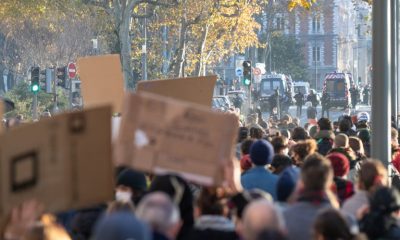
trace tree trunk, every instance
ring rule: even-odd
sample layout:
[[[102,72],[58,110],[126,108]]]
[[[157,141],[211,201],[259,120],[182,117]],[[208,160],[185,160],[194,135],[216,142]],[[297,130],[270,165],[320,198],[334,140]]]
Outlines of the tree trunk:
[[[209,29],[209,24],[205,24],[207,25],[203,28],[203,30],[200,43],[198,46],[197,51],[198,57],[199,55],[199,60],[196,64],[195,70],[195,74],[196,76],[200,76],[204,75],[203,70],[202,72],[203,67],[205,64],[205,58],[204,53],[208,35]]]

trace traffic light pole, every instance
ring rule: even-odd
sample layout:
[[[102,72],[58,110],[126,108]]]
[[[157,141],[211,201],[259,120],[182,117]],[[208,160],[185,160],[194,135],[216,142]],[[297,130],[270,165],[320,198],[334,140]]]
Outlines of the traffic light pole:
[[[33,120],[38,120],[38,113],[37,109],[38,101],[37,93],[34,93],[33,96],[32,110]]]
[[[72,95],[72,79],[69,79],[69,109],[72,109],[73,93]]]
[[[58,103],[57,90],[56,92],[57,88],[56,89],[58,82],[56,74],[56,71],[53,71],[53,77],[54,81],[53,88],[53,103],[54,101],[53,110],[53,114],[57,113],[58,111]],[[55,69],[57,69],[56,67]]]

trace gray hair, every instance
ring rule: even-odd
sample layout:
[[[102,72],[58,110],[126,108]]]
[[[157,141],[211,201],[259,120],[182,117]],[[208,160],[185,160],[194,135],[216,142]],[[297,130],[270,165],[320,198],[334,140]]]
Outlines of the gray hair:
[[[180,215],[179,208],[172,201],[169,196],[162,192],[154,192],[145,196],[140,202],[136,210],[136,216],[143,221],[149,224],[152,228],[152,229],[161,233],[165,233],[177,224],[180,220]]]

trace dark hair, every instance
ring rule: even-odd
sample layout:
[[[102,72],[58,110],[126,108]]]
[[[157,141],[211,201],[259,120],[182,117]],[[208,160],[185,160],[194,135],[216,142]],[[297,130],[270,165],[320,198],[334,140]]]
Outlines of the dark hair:
[[[399,228],[396,225],[396,219],[392,216],[392,212],[396,211],[400,209],[400,197],[399,193],[396,189],[392,189],[387,187],[379,187],[375,192],[370,199],[370,212],[363,217],[360,222],[360,230],[367,234],[369,239],[376,239],[385,237],[390,231],[391,228],[395,227]]]
[[[279,174],[287,167],[292,165],[292,161],[290,157],[282,154],[278,154],[274,156],[271,163],[271,166],[275,169],[274,174]]]
[[[239,143],[248,138],[249,131],[247,127],[240,127],[238,131],[238,141]]]
[[[222,201],[223,197],[224,196],[219,196],[219,192],[218,192],[216,187],[203,187],[201,191],[197,201],[197,205],[200,209],[202,215],[223,215],[224,211],[224,205]]]
[[[294,127],[292,134],[292,138],[294,141],[305,140],[309,138],[308,132],[303,128],[301,127],[296,127],[295,129]]]
[[[322,130],[332,130],[333,128],[331,121],[327,118],[320,118],[318,122],[319,129]]]
[[[278,153],[282,150],[288,147],[288,141],[286,137],[282,136],[276,136],[272,138],[271,143],[274,149],[275,154],[276,153]]]
[[[315,153],[308,156],[305,160],[303,165],[301,169],[301,177],[303,181],[304,185],[304,189],[310,191],[321,191],[325,190],[328,180],[333,177],[333,170],[330,161],[318,153]]]
[[[255,127],[251,127],[253,128],[250,128],[250,137],[254,139],[261,139],[263,136],[263,130],[259,128]]]
[[[282,129],[280,132],[282,136],[283,136],[289,139],[291,134],[289,130],[287,129]]]
[[[252,139],[246,139],[248,140],[243,141],[241,145],[241,151],[243,155],[245,155],[249,154],[251,145],[253,144],[254,140]]]
[[[350,121],[348,118],[343,118],[339,123],[339,130],[342,132],[347,132],[351,129],[352,125],[351,119]]]
[[[342,239],[351,240],[354,236],[352,235],[344,217],[338,210],[332,209],[329,208],[323,211],[318,214],[314,223],[314,235],[319,234],[323,236],[323,239]]]

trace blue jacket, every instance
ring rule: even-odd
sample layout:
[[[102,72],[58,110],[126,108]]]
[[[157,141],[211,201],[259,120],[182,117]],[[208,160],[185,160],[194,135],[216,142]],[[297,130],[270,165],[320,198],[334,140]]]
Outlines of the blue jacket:
[[[241,183],[244,189],[248,190],[255,189],[259,189],[264,191],[270,194],[273,198],[275,201],[277,199],[276,188],[277,182],[279,177],[273,174],[263,166],[255,166],[244,173],[241,177]]]

